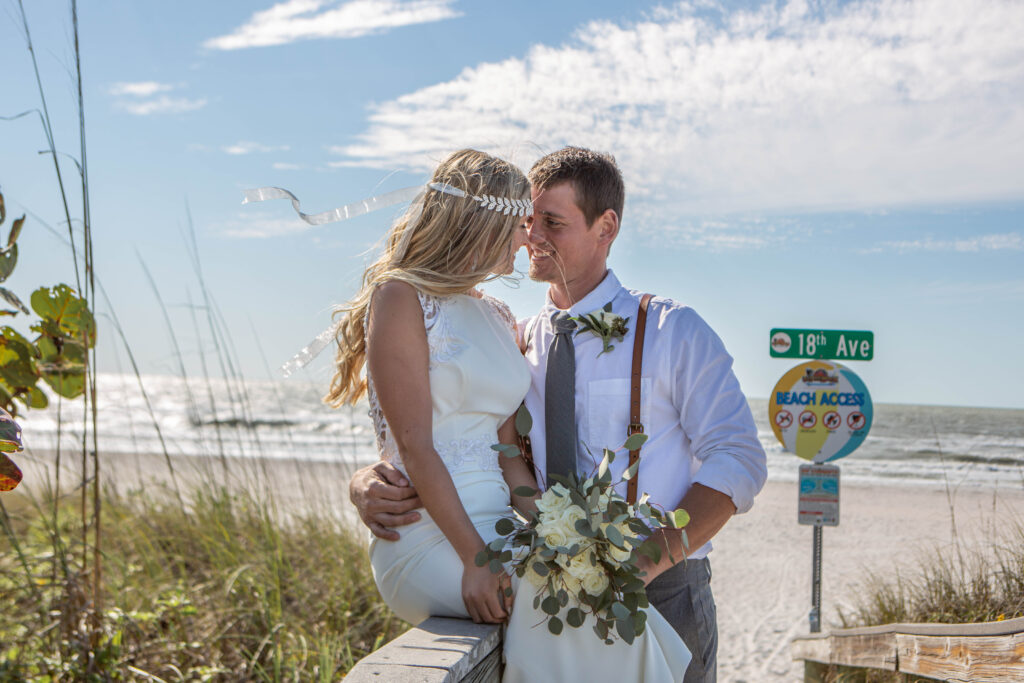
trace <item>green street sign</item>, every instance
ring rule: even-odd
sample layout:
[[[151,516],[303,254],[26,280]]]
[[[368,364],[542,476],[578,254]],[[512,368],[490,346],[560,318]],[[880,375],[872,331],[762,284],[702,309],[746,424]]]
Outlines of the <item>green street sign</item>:
[[[852,360],[869,360],[873,359],[874,343],[873,332],[865,331],[825,330],[805,329],[773,328],[770,334],[770,355],[774,358],[798,358]]]

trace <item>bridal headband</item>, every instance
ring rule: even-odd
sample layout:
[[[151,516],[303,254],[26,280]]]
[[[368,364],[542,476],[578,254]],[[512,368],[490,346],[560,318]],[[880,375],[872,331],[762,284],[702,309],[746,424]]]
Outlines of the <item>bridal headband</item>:
[[[523,217],[533,215],[533,203],[529,200],[484,194],[474,195],[446,183],[432,182],[424,186],[411,186],[342,206],[322,213],[308,214],[301,212],[299,199],[288,190],[276,187],[267,187],[245,190],[243,204],[274,199],[289,199],[297,215],[307,223],[314,226],[341,221],[407,201],[417,201],[424,192],[431,190],[462,198],[468,197],[485,209],[508,215]],[[342,321],[338,320],[322,332],[279,369],[285,379],[312,361],[335,337]]]
[[[530,200],[484,194],[474,195],[447,183],[431,182],[424,186],[411,186],[342,206],[325,212],[314,214],[306,214],[301,211],[299,199],[288,190],[276,187],[265,187],[243,191],[244,197],[243,204],[274,199],[289,199],[295,211],[303,221],[315,226],[345,220],[389,206],[416,199],[420,193],[428,189],[432,189],[445,194],[463,198],[468,197],[480,204],[482,208],[499,212],[505,215],[526,216],[533,214],[533,206]]]

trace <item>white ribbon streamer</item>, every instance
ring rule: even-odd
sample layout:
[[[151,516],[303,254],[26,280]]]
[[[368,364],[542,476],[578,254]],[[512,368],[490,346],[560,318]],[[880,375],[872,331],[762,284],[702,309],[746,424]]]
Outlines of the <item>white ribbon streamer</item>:
[[[311,225],[316,226],[345,220],[389,206],[412,200],[423,190],[422,184],[399,189],[385,194],[368,198],[324,212],[315,214],[306,214],[301,211],[299,199],[288,190],[276,187],[265,187],[243,191],[244,197],[243,204],[274,199],[289,199],[296,213],[306,222]]]
[[[322,332],[288,361],[281,366],[280,371],[283,377],[286,378],[290,376],[295,372],[306,365],[322,352],[326,347],[335,337],[342,322],[340,319]]]

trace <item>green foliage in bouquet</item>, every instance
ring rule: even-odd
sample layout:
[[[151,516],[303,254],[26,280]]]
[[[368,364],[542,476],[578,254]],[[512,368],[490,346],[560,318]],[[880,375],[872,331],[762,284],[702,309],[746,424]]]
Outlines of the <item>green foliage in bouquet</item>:
[[[59,395],[66,398],[76,398],[85,391],[86,352],[94,346],[96,338],[95,321],[86,301],[67,285],[61,284],[52,287],[39,287],[30,297],[31,311],[14,292],[0,285],[0,296],[11,308],[0,308],[0,316],[13,316],[34,312],[40,319],[29,327],[37,336],[31,341],[9,325],[0,328],[0,428],[10,432],[10,438],[0,435],[0,491],[12,490],[21,480],[20,470],[2,453],[21,451],[20,432],[10,416],[18,416],[18,401],[28,408],[41,409],[47,407],[49,400],[38,384],[42,380]],[[16,266],[18,255],[17,241],[25,219],[23,215],[13,222],[6,244],[0,248],[0,284],[7,280]],[[3,197],[0,193],[0,225],[5,221],[6,213]]]
[[[670,514],[650,504],[646,493],[632,506],[613,490],[615,485],[637,476],[638,462],[631,465],[615,483],[609,467],[616,457],[613,451],[604,448],[602,461],[594,474],[582,480],[572,474],[566,477],[551,475],[554,484],[537,500],[537,511],[524,516],[518,511],[494,524],[499,536],[475,557],[478,566],[488,565],[493,573],[503,572],[507,563],[515,574],[536,588],[533,607],[544,611],[550,633],[561,634],[565,624],[577,629],[585,623],[588,614],[595,618],[594,632],[603,641],[611,645],[615,633],[629,644],[645,631],[648,602],[641,570],[636,563],[642,554],[656,563],[661,560],[661,547],[648,536],[659,528],[683,528],[690,518],[683,509]],[[623,445],[628,450],[640,449],[647,435],[634,434]],[[498,444],[492,448],[511,458],[519,455],[518,447]],[[520,435],[529,431],[528,418],[522,419],[522,409],[515,422]],[[514,494],[527,497],[538,493],[529,487],[518,487]]]

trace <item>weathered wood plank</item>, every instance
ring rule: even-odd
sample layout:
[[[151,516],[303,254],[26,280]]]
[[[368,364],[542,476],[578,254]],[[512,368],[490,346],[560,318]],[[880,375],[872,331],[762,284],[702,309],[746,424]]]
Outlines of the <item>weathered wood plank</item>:
[[[989,636],[943,636],[897,635],[896,640],[900,672],[916,674],[958,683],[983,683],[1013,681],[1024,681],[1024,632],[1011,635]]]
[[[893,671],[897,671],[896,640],[895,634],[885,633],[881,634],[870,634],[835,637],[831,639],[832,643],[830,663],[850,667],[862,667]]]
[[[829,634],[817,634],[809,636],[794,639],[791,643],[791,656],[793,660],[801,660],[810,661],[827,664],[830,660],[831,646],[831,640]]]
[[[475,624],[469,620],[432,617],[361,660],[344,679],[356,683],[388,681],[398,683],[459,683],[466,680],[475,683],[491,683],[500,680],[501,626],[486,624]]]

